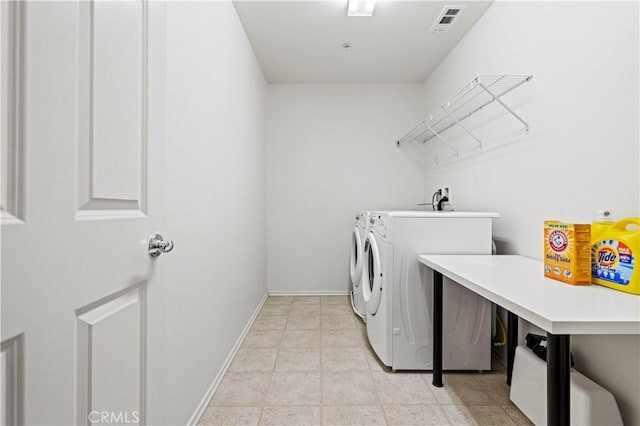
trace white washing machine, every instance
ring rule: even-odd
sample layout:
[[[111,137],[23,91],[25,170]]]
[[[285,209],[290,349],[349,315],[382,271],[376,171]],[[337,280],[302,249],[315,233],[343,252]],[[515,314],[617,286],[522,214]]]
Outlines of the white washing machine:
[[[370,228],[365,241],[363,269],[363,293],[367,314],[367,332],[370,344],[381,361],[394,370],[432,370],[433,333],[432,320],[433,292],[432,271],[418,264],[418,254],[491,254],[492,244],[492,218],[499,217],[497,213],[445,212],[409,212],[370,212]],[[444,293],[443,368],[449,370],[491,370],[491,303],[445,277],[443,289]]]
[[[354,313],[366,321],[365,307],[362,289],[362,271],[363,263],[364,243],[368,231],[369,219],[369,211],[357,211],[355,218],[355,225],[352,234],[352,240],[350,260],[350,272],[352,287],[351,297],[352,301],[352,306]]]

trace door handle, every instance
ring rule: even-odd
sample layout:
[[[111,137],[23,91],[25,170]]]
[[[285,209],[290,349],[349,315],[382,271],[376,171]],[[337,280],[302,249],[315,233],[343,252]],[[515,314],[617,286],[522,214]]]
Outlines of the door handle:
[[[169,240],[164,240],[161,234],[153,234],[149,240],[149,255],[154,258],[159,256],[163,253],[167,253],[171,251],[174,247],[173,241]]]

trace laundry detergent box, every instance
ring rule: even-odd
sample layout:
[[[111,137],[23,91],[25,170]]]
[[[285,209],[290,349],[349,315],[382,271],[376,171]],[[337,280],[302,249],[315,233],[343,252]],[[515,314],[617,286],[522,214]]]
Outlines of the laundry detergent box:
[[[591,249],[590,224],[572,224],[555,221],[545,221],[544,228],[544,276],[570,284],[577,285],[591,285]]]

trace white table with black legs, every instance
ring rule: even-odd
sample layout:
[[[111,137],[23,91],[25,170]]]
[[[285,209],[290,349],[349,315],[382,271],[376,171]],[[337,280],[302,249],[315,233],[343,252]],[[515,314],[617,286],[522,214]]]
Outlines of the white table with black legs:
[[[570,422],[570,335],[600,334],[631,335],[640,335],[640,297],[597,285],[585,286],[574,286],[543,277],[543,262],[519,256],[463,255],[419,255],[419,262],[434,270],[434,298],[433,321],[434,333],[433,354],[433,386],[442,387],[442,318],[443,314],[442,295],[443,275],[509,311],[507,382],[510,384],[514,353],[517,342],[517,322],[519,317],[547,331],[547,424],[551,426],[568,426]]]

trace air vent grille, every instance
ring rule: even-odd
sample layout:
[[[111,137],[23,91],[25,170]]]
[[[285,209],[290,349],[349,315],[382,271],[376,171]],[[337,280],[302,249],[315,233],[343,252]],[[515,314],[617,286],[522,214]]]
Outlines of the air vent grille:
[[[431,32],[443,32],[448,30],[456,19],[461,15],[462,11],[465,6],[445,6],[439,15],[435,22],[431,28]]]
[[[452,16],[443,16],[439,22],[439,24],[449,24],[453,21],[454,17]]]

